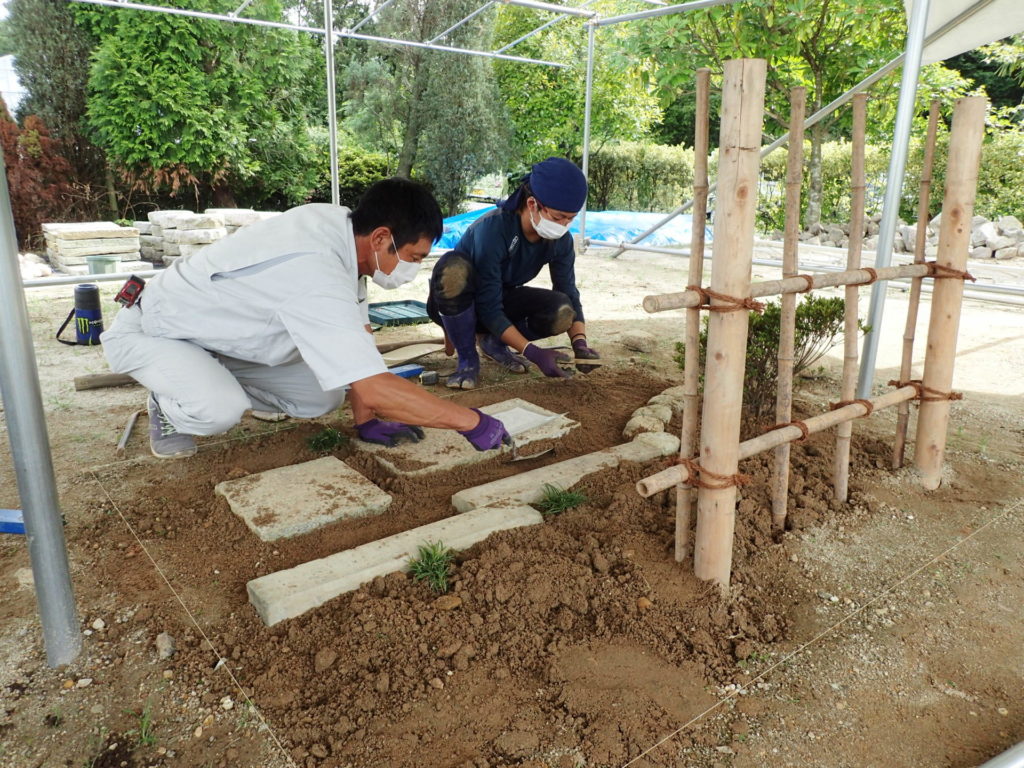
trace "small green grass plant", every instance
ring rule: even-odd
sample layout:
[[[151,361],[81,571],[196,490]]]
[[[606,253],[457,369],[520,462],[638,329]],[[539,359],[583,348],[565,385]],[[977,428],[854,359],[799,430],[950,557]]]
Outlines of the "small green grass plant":
[[[542,488],[543,496],[537,505],[545,517],[554,516],[585,503],[588,499],[584,493],[577,491],[563,490],[551,484],[545,484]]]
[[[153,715],[151,705],[147,702],[141,712],[131,712],[138,720],[138,726],[128,733],[136,738],[136,746],[141,747],[151,747],[156,745],[157,741],[154,731]]]
[[[330,453],[342,447],[348,443],[349,438],[338,430],[331,427],[327,427],[307,438],[307,444],[311,451],[320,454]]]
[[[419,545],[417,556],[410,561],[410,570],[415,581],[426,581],[430,588],[436,593],[443,594],[449,590],[449,579],[454,557],[454,551],[440,542]]]

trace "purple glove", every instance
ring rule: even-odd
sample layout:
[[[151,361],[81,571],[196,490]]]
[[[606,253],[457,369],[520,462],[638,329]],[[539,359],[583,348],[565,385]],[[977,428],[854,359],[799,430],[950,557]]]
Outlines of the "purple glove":
[[[424,431],[419,427],[398,422],[384,421],[373,418],[356,426],[358,436],[362,441],[393,447],[404,441],[415,443],[424,438]]]
[[[578,336],[572,342],[572,347],[578,361],[580,358],[587,359],[600,359],[598,352],[588,346],[586,336]],[[577,363],[577,370],[585,374],[591,372],[600,366],[580,364]]]
[[[528,360],[536,365],[548,377],[568,378],[570,374],[559,367],[558,361],[569,362],[568,356],[555,350],[542,348],[530,343],[526,347],[523,353]]]
[[[459,431],[460,435],[464,436],[479,452],[500,447],[502,444],[511,445],[513,440],[506,430],[502,422],[474,408],[472,410],[480,416],[480,423],[472,429],[467,431]]]

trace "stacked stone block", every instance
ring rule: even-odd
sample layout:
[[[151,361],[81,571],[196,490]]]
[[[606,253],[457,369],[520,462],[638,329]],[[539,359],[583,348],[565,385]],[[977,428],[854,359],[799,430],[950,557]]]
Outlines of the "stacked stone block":
[[[148,214],[148,232],[141,236],[143,255],[150,260],[167,264],[182,256],[188,256],[198,252],[208,245],[229,235],[243,227],[277,215],[277,212],[256,211],[251,209],[211,208],[202,213],[179,210],[163,210],[153,211]]]
[[[112,222],[81,222],[77,223],[43,223],[42,228],[46,245],[46,255],[52,265],[58,270],[72,274],[88,274],[87,256],[114,256],[122,262],[119,271],[143,268],[148,265],[140,263],[140,237],[138,229],[131,227],[122,227]]]

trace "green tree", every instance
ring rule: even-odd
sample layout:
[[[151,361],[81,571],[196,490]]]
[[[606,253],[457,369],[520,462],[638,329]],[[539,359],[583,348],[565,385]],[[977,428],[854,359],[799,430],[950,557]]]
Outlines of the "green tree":
[[[292,204],[304,201],[317,181],[307,129],[305,80],[318,61],[319,41],[302,34],[158,14],[104,9],[103,16],[92,16],[100,41],[94,54],[89,84],[88,118],[98,140],[135,188],[178,195],[188,192],[199,206],[206,201],[231,206],[239,196],[248,202]],[[179,5],[221,14],[233,10],[235,4],[224,0],[176,1]],[[264,19],[283,20],[283,12],[276,0],[264,0],[246,12]]]
[[[346,48],[350,60],[346,80],[346,127],[367,148],[378,150],[393,158],[396,175],[407,177],[414,175],[429,183],[446,213],[456,213],[470,182],[484,173],[500,168],[508,151],[503,117],[490,63],[478,57],[399,46],[377,48],[375,56],[358,59]],[[387,9],[376,22],[375,33],[399,39],[431,40],[479,7],[477,0],[450,0],[444,3],[407,3]],[[490,20],[483,14],[437,41],[441,44],[485,50],[490,42]]]
[[[27,115],[37,115],[58,141],[57,149],[70,164],[72,180],[78,188],[77,198],[84,207],[82,214],[98,215],[97,203],[104,185],[105,162],[102,151],[90,141],[85,120],[89,56],[95,45],[95,38],[76,22],[72,6],[61,0],[10,0],[8,6],[9,16],[5,23],[8,35],[9,49],[15,56],[14,68],[26,93],[17,110],[17,116],[22,122]]]
[[[695,69],[703,65],[720,70],[720,62],[731,58],[758,57],[769,61],[766,100],[766,135],[779,135],[787,129],[789,90],[796,86],[808,87],[808,111],[813,113],[901,52],[905,28],[902,7],[887,0],[763,0],[662,17],[643,27],[641,36],[634,42],[636,51],[660,63],[655,75],[663,101],[668,103],[686,95]],[[835,117],[818,122],[809,132],[811,150],[808,163],[811,180],[804,225],[821,220],[821,148],[832,132],[841,133],[843,123]]]
[[[587,33],[580,19],[566,19],[510,48],[507,53],[531,58],[569,63],[562,68],[497,60],[495,66],[501,95],[512,123],[516,150],[524,166],[553,154],[579,158],[583,139],[587,54]],[[636,140],[644,137],[661,116],[657,98],[647,87],[649,63],[630,56],[624,44],[632,25],[624,24],[598,30],[593,83],[591,139],[595,148],[610,140]],[[497,47],[508,44],[543,24],[551,15],[516,6],[503,6],[499,13],[496,37]],[[588,6],[595,10],[612,13],[620,9],[621,3],[606,2]]]

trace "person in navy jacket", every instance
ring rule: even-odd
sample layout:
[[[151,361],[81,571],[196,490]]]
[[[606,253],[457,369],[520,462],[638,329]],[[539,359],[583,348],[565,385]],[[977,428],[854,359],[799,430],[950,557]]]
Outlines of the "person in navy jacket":
[[[558,364],[570,361],[568,354],[538,346],[532,342],[567,332],[576,359],[599,359],[598,353],[588,346],[583,309],[576,284],[574,243],[567,229],[585,203],[588,183],[579,168],[566,158],[552,157],[536,164],[513,195],[469,227],[454,250],[443,255],[433,269],[427,306],[430,317],[444,328],[447,343],[458,355],[458,369],[446,380],[449,388],[471,389],[478,385],[480,365],[477,343],[485,355],[513,373],[524,373],[531,362],[549,377],[568,377],[568,373]],[[547,265],[552,287],[548,289],[527,285]],[[581,372],[588,372],[596,366],[576,365]]]

